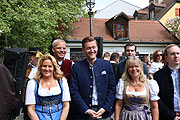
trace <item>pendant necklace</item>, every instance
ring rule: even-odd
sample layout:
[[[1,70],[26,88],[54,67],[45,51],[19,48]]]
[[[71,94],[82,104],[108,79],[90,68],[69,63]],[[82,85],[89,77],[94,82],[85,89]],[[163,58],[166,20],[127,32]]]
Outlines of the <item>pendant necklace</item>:
[[[48,87],[50,84],[50,82],[47,82]]]

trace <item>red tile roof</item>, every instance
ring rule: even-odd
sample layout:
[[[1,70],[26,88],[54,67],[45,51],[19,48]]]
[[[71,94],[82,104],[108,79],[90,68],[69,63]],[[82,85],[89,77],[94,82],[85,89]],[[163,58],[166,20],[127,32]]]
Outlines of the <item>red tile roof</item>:
[[[149,41],[158,42],[156,41],[161,42],[161,41],[164,42],[174,42],[177,40],[161,25],[158,21],[148,20],[132,20],[130,21],[129,22],[129,40],[132,41]]]
[[[148,15],[148,11],[146,10],[137,10],[136,9],[137,13],[141,14],[145,14]]]
[[[129,21],[129,40],[132,41],[139,42],[143,41],[145,42],[149,41],[156,42],[176,42],[176,39],[161,25],[158,21],[148,20],[133,20]],[[80,18],[80,20],[79,21],[72,24],[72,25],[76,28],[72,30],[71,29],[70,34],[71,37],[64,38],[66,39],[73,40],[81,40],[85,37],[90,36],[90,29],[89,22],[89,18]],[[106,21],[108,21],[108,19],[101,19],[93,18],[93,22],[92,20],[93,26],[93,37],[103,37],[103,40],[106,41],[118,41],[113,38],[105,24]]]
[[[166,7],[166,4],[152,3],[157,7],[164,7],[162,8]]]
[[[72,26],[73,26],[76,28],[70,31],[70,36],[72,36],[67,39],[74,39],[81,40],[85,37],[90,36],[90,25],[89,18],[79,18],[81,19],[77,22],[72,24]],[[105,24],[105,22],[109,20],[110,19],[103,19],[93,18],[92,22],[93,26],[92,25],[93,31],[93,37],[100,37],[100,36],[104,38],[105,41],[114,41],[114,38],[113,40],[112,36],[107,28]]]

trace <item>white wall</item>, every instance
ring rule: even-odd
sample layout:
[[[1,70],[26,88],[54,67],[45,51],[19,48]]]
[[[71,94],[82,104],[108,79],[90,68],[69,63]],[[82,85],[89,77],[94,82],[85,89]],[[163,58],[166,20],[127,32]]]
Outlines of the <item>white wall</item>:
[[[134,44],[137,46],[137,50],[136,51],[140,53],[138,54],[149,54],[149,55],[153,53],[154,51],[159,49],[162,50],[168,45],[166,44]],[[104,43],[103,46],[103,53],[108,52],[110,53],[117,52],[120,54],[122,54],[124,52],[124,48],[125,44],[113,43]],[[81,43],[67,43],[67,47],[66,50],[67,52],[65,57],[68,59],[70,59],[70,48],[82,48]]]

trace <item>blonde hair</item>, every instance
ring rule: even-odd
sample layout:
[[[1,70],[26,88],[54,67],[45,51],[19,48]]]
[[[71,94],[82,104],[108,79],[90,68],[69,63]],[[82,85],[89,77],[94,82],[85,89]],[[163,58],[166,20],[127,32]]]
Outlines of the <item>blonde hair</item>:
[[[44,61],[47,60],[51,60],[52,63],[54,68],[53,75],[54,78],[58,80],[60,80],[64,77],[63,74],[63,73],[58,66],[58,65],[55,58],[51,55],[50,54],[46,54],[44,55],[39,59],[38,66],[38,70],[36,75],[36,79],[38,83],[39,81],[43,76],[42,73],[42,66]]]
[[[146,76],[143,71],[143,67],[142,63],[140,59],[134,56],[130,56],[132,57],[128,57],[127,61],[126,59],[125,72],[122,76],[122,80],[126,81],[130,83],[131,79],[131,77],[129,73],[128,74],[128,69],[130,66],[130,64],[134,63],[142,68],[142,71],[140,73],[140,81],[142,82],[146,82],[147,80]]]

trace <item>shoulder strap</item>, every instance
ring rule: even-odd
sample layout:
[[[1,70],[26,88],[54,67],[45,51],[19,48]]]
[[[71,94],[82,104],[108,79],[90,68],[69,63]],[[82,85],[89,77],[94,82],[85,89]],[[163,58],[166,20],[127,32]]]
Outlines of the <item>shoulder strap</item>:
[[[38,93],[39,84],[35,79],[35,86],[34,95],[35,93],[36,104],[39,104]]]
[[[147,78],[145,81],[145,84],[144,84],[147,91],[147,96],[149,97],[148,100],[150,99],[150,93],[148,80]]]
[[[62,102],[63,90],[63,83],[62,79],[60,80],[58,80],[59,85],[61,90],[61,100]]]

